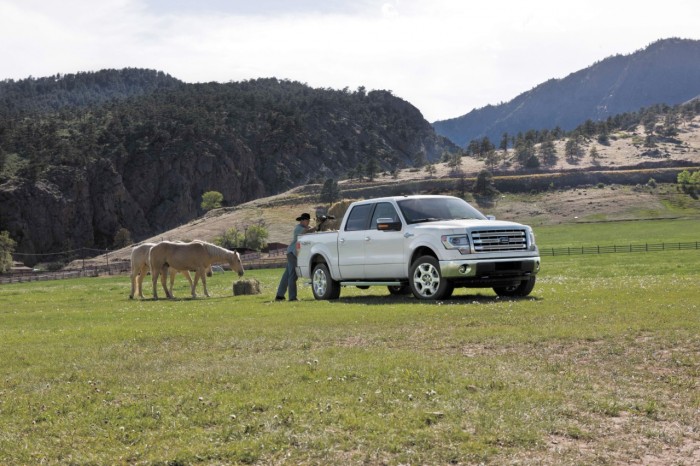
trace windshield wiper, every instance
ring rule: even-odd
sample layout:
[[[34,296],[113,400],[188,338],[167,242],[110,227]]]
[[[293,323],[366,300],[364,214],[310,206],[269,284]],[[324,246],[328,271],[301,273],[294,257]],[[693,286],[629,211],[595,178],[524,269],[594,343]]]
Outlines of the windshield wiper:
[[[427,217],[429,218],[421,218],[412,220],[411,224],[412,223],[420,223],[436,221],[443,220],[439,218]]]

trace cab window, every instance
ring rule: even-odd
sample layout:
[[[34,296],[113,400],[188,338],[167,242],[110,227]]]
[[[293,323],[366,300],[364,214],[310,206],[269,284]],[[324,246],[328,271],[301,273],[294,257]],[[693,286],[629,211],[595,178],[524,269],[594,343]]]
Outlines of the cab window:
[[[376,228],[377,224],[377,219],[382,218],[391,218],[393,222],[398,222],[399,218],[396,210],[392,204],[387,202],[381,202],[377,204],[372,217],[370,228]]]
[[[345,231],[356,231],[368,229],[369,218],[373,205],[371,204],[364,204],[353,207],[349,214],[345,227]]]

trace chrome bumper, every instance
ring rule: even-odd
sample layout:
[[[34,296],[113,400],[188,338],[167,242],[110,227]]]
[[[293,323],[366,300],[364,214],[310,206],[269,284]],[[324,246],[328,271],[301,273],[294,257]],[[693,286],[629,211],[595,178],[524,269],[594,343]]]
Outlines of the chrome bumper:
[[[525,258],[496,259],[476,260],[459,260],[439,261],[442,278],[463,278],[487,276],[510,275],[519,273],[533,275],[539,272],[540,268],[540,257],[529,257]]]

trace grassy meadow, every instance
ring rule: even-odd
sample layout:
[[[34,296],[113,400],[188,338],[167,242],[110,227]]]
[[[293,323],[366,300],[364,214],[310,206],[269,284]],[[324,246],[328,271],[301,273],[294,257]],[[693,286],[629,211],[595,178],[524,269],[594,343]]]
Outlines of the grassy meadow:
[[[245,276],[261,281],[262,295],[232,296],[233,273],[217,274],[209,280],[211,298],[189,299],[184,278],[177,278],[176,300],[129,300],[129,276],[120,276],[0,285],[0,464],[547,464],[556,465],[663,464],[688,465],[700,463],[700,250],[546,257],[533,294],[524,300],[499,299],[490,289],[458,289],[450,300],[424,304],[410,297],[390,297],[384,288],[343,288],[338,302],[314,302],[310,288],[300,283],[300,302],[273,302],[281,270],[251,270]],[[698,221],[682,220],[550,226],[535,229],[540,247],[698,240]]]

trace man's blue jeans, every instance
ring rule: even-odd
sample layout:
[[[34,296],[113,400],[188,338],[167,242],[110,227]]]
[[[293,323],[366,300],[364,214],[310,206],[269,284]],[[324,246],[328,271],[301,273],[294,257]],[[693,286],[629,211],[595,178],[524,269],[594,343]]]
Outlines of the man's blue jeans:
[[[293,300],[297,299],[297,276],[296,272],[297,258],[294,253],[287,253],[287,265],[281,279],[278,287],[276,297],[284,297],[287,291],[289,292],[289,300]]]

